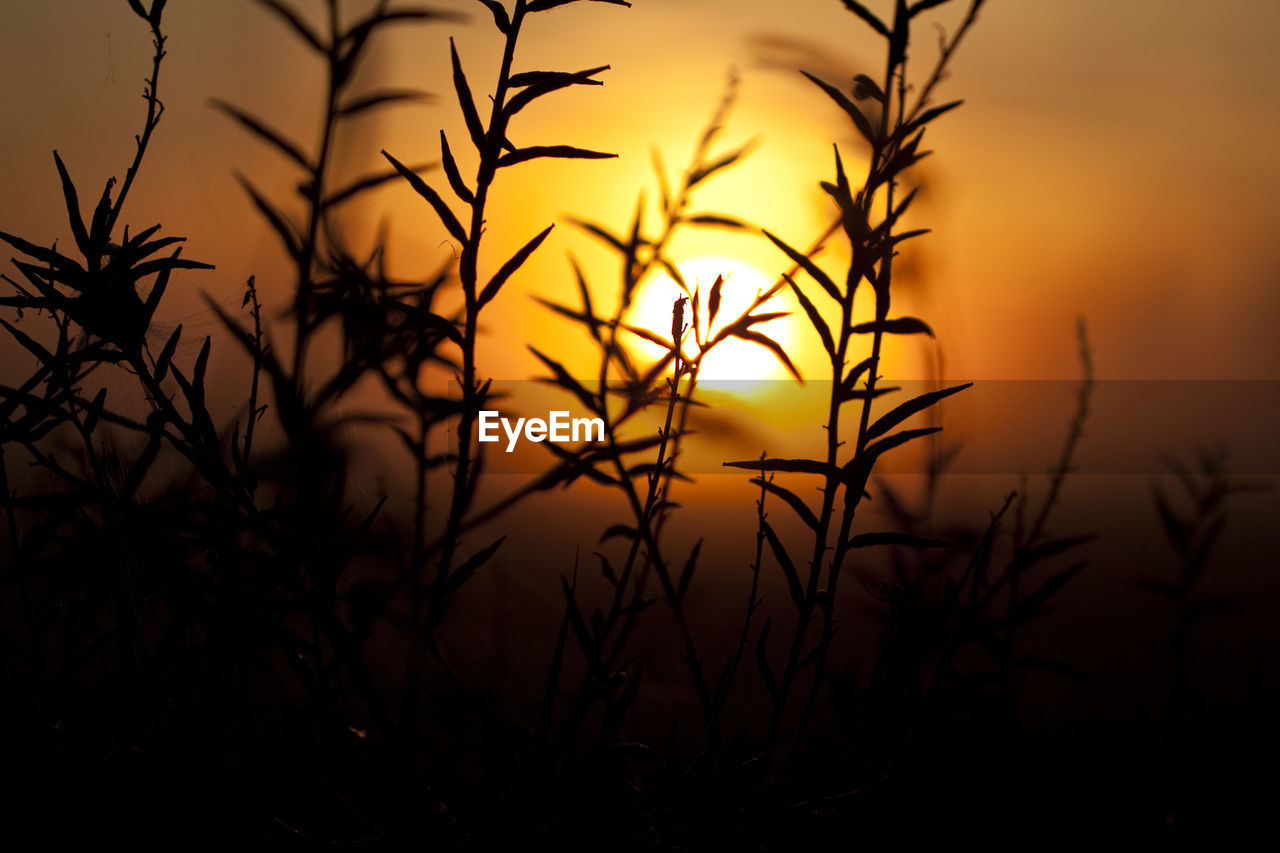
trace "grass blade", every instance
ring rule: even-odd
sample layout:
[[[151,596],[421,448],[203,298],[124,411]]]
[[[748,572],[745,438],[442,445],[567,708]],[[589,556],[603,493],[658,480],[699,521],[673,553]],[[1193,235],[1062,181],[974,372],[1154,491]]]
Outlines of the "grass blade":
[[[218,99],[213,99],[212,104],[235,119],[257,136],[270,144],[309,173],[314,173],[315,168],[298,145],[254,117],[229,103]]]
[[[442,155],[442,162],[446,176],[451,187],[455,193],[461,200],[470,205],[475,203],[475,196],[463,179],[448,143],[445,131],[440,129],[440,140]]]
[[[428,185],[421,177],[398,161],[384,149],[381,153],[409,183],[411,187],[431,205],[450,234],[464,244],[468,241],[467,233],[456,216],[437,192]]]
[[[451,60],[453,72],[453,81],[458,99],[468,131],[477,150],[483,151],[485,147],[485,132],[478,113],[457,52],[455,43],[451,37],[450,42]]]
[[[857,324],[850,329],[853,334],[869,334],[877,332],[888,334],[908,335],[913,334],[925,334],[932,338],[934,334],[932,329],[924,321],[914,317],[904,317],[879,321],[873,321]]]
[[[70,223],[74,238],[82,254],[89,260],[92,256],[92,249],[87,231],[81,215],[76,188],[57,151],[55,149],[54,156],[61,183]]]
[[[793,562],[769,521],[761,519],[761,523],[773,553],[783,571],[792,600],[799,607],[803,607],[805,600],[805,594],[797,571]]]
[[[510,258],[503,265],[485,286],[479,297],[478,307],[482,307],[494,298],[505,283],[538,247],[543,242],[555,225],[550,225],[529,241]]]
[[[971,387],[971,382],[923,394],[903,403],[881,417],[870,426],[865,434],[868,441],[885,434],[891,429],[915,414],[954,394]]]
[[[583,149],[568,145],[553,145],[551,146],[532,146],[510,152],[501,156],[498,161],[498,167],[506,167],[533,159],[541,158],[584,159],[604,159],[617,158],[616,154]]]

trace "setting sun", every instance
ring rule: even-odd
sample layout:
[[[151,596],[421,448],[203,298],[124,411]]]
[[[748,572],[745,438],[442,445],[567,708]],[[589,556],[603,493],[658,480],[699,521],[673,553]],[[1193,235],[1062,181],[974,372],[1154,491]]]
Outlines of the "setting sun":
[[[773,282],[760,270],[740,260],[722,257],[704,257],[676,263],[691,292],[696,290],[701,294],[698,321],[703,341],[739,316],[757,295],[772,286]],[[786,379],[789,375],[777,358],[762,346],[734,337],[718,344],[706,357],[699,372],[699,383],[729,381],[740,390],[743,382]],[[670,333],[673,302],[684,294],[676,282],[667,273],[652,276],[640,287],[626,321],[665,336]],[[789,316],[757,324],[752,328],[774,339],[786,351],[795,345],[794,327]],[[716,277],[724,275],[721,304],[714,322],[708,330],[708,295]],[[652,359],[662,353],[657,344],[632,336],[633,352]],[[691,330],[685,340],[685,351],[692,356],[698,351]],[[771,303],[759,310],[771,312],[785,310]]]

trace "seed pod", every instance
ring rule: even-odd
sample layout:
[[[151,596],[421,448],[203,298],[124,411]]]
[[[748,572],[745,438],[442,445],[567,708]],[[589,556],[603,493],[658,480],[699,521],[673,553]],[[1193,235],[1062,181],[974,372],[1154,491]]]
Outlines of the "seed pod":
[[[672,337],[673,345],[678,348],[684,329],[684,307],[689,298],[684,296],[680,296],[675,301],[673,305],[672,320]]]

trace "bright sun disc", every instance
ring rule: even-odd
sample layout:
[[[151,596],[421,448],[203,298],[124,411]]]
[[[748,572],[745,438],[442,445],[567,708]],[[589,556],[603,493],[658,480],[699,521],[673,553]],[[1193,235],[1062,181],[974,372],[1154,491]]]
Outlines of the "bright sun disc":
[[[700,290],[699,322],[704,342],[708,340],[707,317],[709,294],[717,275],[725,276],[719,312],[709,331],[711,336],[740,315],[758,294],[770,288],[773,282],[757,269],[742,261],[720,257],[704,257],[675,264],[691,290]],[[703,360],[698,376],[700,384],[708,383],[729,390],[746,390],[762,381],[786,379],[789,375],[774,355],[763,346],[737,338],[730,338],[718,344]],[[650,277],[638,290],[626,318],[627,322],[666,337],[670,335],[673,304],[683,293],[671,277],[663,272]],[[773,338],[786,352],[793,344],[793,328],[789,316],[754,325],[752,329]],[[652,359],[663,353],[655,344],[630,335],[633,353]],[[685,338],[685,352],[693,354],[696,349],[691,330]],[[771,312],[785,309],[769,304],[756,311]],[[686,324],[690,313],[686,306]]]

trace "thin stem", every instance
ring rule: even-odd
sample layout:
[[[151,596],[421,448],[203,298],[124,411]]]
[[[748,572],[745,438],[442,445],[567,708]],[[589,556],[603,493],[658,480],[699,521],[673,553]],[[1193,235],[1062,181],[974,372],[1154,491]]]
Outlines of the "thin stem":
[[[767,492],[766,485],[766,473],[762,468],[760,496],[757,501],[757,527],[754,559],[750,567],[752,579],[742,626],[733,652],[716,687],[710,718],[707,727],[708,747],[714,755],[720,752],[720,719],[727,701],[749,638],[753,618],[761,603],[759,596],[759,580],[762,563],[764,542],[766,538],[765,525],[766,521],[765,504]],[[767,453],[762,452],[761,461],[767,458]]]
[[[504,48],[488,126],[483,141],[467,238],[463,246],[459,266],[459,277],[464,299],[463,338],[460,346],[462,357],[462,404],[456,431],[457,451],[449,509],[439,547],[440,554],[432,585],[425,587],[420,571],[413,571],[411,602],[413,619],[423,621],[413,638],[407,661],[405,704],[405,722],[410,723],[416,711],[423,667],[433,632],[443,618],[448,602],[446,582],[453,568],[464,520],[474,496],[473,435],[478,403],[476,376],[476,347],[478,335],[478,257],[485,224],[485,212],[490,188],[495,178],[506,130],[505,108],[515,50],[525,15],[525,0],[517,0],[510,24],[505,33]],[[419,525],[415,525],[416,564],[425,559]],[[425,483],[420,469],[417,505],[421,513],[425,511]],[[423,457],[426,445],[423,440],[419,457]]]
[[[141,135],[135,137],[136,147],[134,158],[126,173],[119,192],[106,220],[105,232],[110,235],[122,211],[124,203],[145,155],[152,133],[159,122],[164,110],[163,104],[158,97],[158,85],[161,63],[166,54],[164,48],[166,37],[160,32],[159,17],[150,22],[154,49],[151,74],[146,82],[144,97],[147,103],[147,111]]]
[[[328,56],[325,111],[316,160],[311,177],[308,216],[303,246],[297,263],[298,285],[295,301],[296,328],[293,381],[302,399],[306,399],[305,382],[307,350],[311,331],[310,322],[310,311],[321,224],[324,216],[325,179],[333,141],[338,109],[338,102],[342,87],[338,77],[338,67],[341,59],[338,3],[334,0],[329,5],[330,42]]]
[[[262,366],[262,359],[260,355],[263,351],[263,331],[261,319],[261,307],[257,293],[255,276],[250,276],[247,282],[247,295],[250,301],[251,315],[253,320],[254,350],[255,354],[249,394],[249,413],[244,434],[242,456],[244,464],[247,468],[250,463],[256,426],[260,413],[258,404]],[[256,487],[252,480],[248,486],[251,498]]]
[[[1084,434],[1084,428],[1090,412],[1090,401],[1095,383],[1092,353],[1084,320],[1080,319],[1077,323],[1078,350],[1082,368],[1082,378],[1077,394],[1077,407],[1069,428],[1059,459],[1051,475],[1050,486],[1044,502],[1031,527],[1030,532],[1023,543],[1025,547],[1033,547],[1042,535],[1049,516],[1058,499],[1065,480],[1071,469],[1071,461]]]

